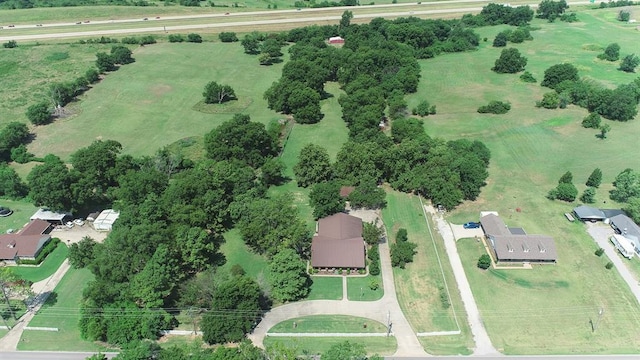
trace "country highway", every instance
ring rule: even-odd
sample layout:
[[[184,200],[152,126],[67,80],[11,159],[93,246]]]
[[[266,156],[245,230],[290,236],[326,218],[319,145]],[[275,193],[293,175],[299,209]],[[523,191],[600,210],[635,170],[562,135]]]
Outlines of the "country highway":
[[[438,356],[417,358],[415,357],[407,358],[393,357],[385,357],[386,360],[453,360],[473,358],[475,360],[493,360],[497,359],[504,360],[625,360],[638,359],[640,356],[640,355],[570,355],[524,356],[502,356],[498,357],[492,356]],[[6,352],[0,353],[0,359],[5,360],[83,360],[87,357],[92,355],[92,353],[71,352],[25,352]],[[115,356],[115,353],[108,353],[106,357],[111,358]]]
[[[428,16],[460,13],[477,13],[489,2],[485,0],[452,0],[450,1],[428,2],[420,3],[419,7],[425,5],[425,10],[414,10],[408,11],[402,7],[419,5],[415,3],[409,3],[361,6],[355,7],[321,8],[297,10],[262,11],[256,12],[240,12],[227,15],[221,14],[205,14],[182,16],[169,16],[159,19],[151,19],[147,21],[140,19],[126,19],[94,21],[77,25],[70,23],[42,24],[39,28],[35,25],[17,25],[11,28],[4,26],[0,33],[0,41],[17,40],[38,40],[132,34],[139,33],[151,34],[176,31],[217,28],[223,31],[227,29],[248,28],[264,25],[318,23],[340,21],[340,14],[325,16],[309,16],[318,11],[339,10],[347,9],[355,12],[360,10],[371,9],[380,9],[380,12],[360,14],[354,13],[354,19],[363,19],[379,17]],[[125,25],[139,22],[148,22],[150,26],[146,27],[89,30],[92,25],[117,24]],[[274,16],[282,17],[283,14],[290,15],[285,18],[216,22],[210,22],[216,18],[250,17],[261,16]],[[193,20],[202,19],[202,23],[186,25],[160,25],[160,20]],[[428,9],[428,5],[440,5],[447,4],[458,5],[463,4],[478,5],[473,7],[454,7],[443,9]],[[56,27],[71,26],[71,25],[79,27],[83,30],[64,32],[51,32]],[[44,31],[34,34],[21,34],[11,35],[12,32],[21,29],[41,29]],[[587,1],[569,2],[570,5],[583,5],[591,3]],[[538,4],[528,4],[535,8]],[[385,7],[389,11],[382,11]]]

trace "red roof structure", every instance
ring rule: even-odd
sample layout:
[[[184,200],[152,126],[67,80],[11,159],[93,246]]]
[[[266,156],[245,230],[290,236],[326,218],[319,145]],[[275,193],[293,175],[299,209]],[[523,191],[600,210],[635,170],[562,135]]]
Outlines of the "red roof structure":
[[[50,228],[50,223],[42,220],[33,220],[28,224],[19,232],[15,234],[4,234],[0,235],[0,260],[10,261],[14,261],[20,258],[33,259],[37,256],[43,246],[50,238],[49,232]]]
[[[365,268],[365,249],[364,240],[362,237],[362,219],[343,213],[338,213],[319,220],[317,234],[312,238],[311,257],[311,266],[317,268]]]

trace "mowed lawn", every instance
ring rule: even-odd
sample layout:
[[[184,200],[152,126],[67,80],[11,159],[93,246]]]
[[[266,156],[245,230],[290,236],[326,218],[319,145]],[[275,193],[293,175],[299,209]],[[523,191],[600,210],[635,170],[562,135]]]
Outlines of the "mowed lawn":
[[[315,315],[292,319],[282,322],[269,329],[269,333],[384,333],[388,330],[384,324],[365,318],[341,315]]]
[[[66,159],[74,151],[98,139],[110,139],[119,141],[123,146],[123,152],[135,155],[150,155],[160,148],[186,137],[204,135],[238,112],[250,114],[252,120],[267,123],[282,117],[267,109],[267,102],[262,98],[265,91],[280,75],[282,63],[267,67],[259,65],[257,57],[244,54],[240,43],[179,43],[161,43],[134,49],[135,63],[124,66],[112,73],[84,95],[70,109],[77,114],[36,129],[36,141],[29,145],[29,150],[39,156],[54,153]],[[231,85],[239,99],[228,113],[207,114],[192,109],[201,100],[204,87],[210,81]]]
[[[53,252],[51,252],[39,266],[20,266],[12,267],[15,274],[26,280],[34,282],[40,281],[54,274],[56,271],[67,257],[69,250],[68,246],[61,241]]]
[[[8,229],[13,229],[15,232],[23,228],[30,221],[30,217],[39,209],[25,200],[19,201],[4,199],[0,199],[0,206],[10,208],[13,212],[13,214],[7,217],[0,217],[0,233],[6,233]]]
[[[492,152],[488,183],[477,201],[463,204],[448,217],[455,223],[477,220],[481,210],[497,210],[509,226],[523,227],[528,234],[546,234],[554,237],[559,256],[558,265],[534,266],[533,270],[479,271],[475,265],[483,249],[473,240],[460,240],[458,247],[483,320],[495,347],[506,353],[636,353],[640,343],[637,333],[640,308],[617,272],[604,269],[606,261],[593,255],[596,245],[580,223],[569,223],[562,215],[580,203],[551,202],[544,197],[564,172],[571,171],[580,193],[585,189],[584,183],[593,169],[599,167],[604,173],[603,184],[597,193],[598,207],[614,208],[618,205],[608,200],[608,191],[615,176],[625,168],[640,169],[640,159],[634,146],[640,129],[639,119],[624,123],[605,120],[612,128],[606,141],[595,138],[595,131],[582,128],[580,123],[587,114],[586,110],[572,106],[563,110],[536,109],[533,104],[549,89],[520,82],[517,75],[499,75],[489,71],[501,50],[489,47],[491,40],[476,52],[442,56],[421,62],[423,72],[419,93],[413,96],[411,102],[425,97],[437,106],[438,114],[425,120],[425,127],[430,135],[448,139],[463,138],[482,140]],[[617,23],[612,17],[617,9],[580,12],[578,16],[582,21],[574,24],[534,22],[542,28],[531,33],[535,40],[516,45],[529,61],[527,68],[540,82],[544,70],[555,63],[570,62],[577,66],[581,76],[613,86],[633,81],[638,75],[615,71],[618,64],[598,61],[595,46],[603,47],[614,41],[620,43],[622,55],[637,51],[637,31]],[[482,115],[476,113],[476,108],[490,100],[509,100],[513,106],[507,115]],[[601,306],[605,310],[596,332],[592,331],[589,320],[596,321]],[[486,28],[478,31],[491,39],[500,28]],[[449,64],[464,64],[453,67]]]
[[[88,351],[105,350],[94,343],[82,340],[78,324],[80,317],[80,304],[83,290],[88,282],[94,278],[89,269],[75,269],[71,268],[54,290],[54,296],[41,309],[28,325],[34,327],[54,327],[60,330],[56,332],[44,331],[33,331],[25,330],[18,345],[18,350],[82,351]]]
[[[467,326],[466,316],[441,239],[436,237],[437,255],[431,235],[437,236],[431,224],[431,233],[428,227],[417,196],[388,190],[387,195],[387,206],[382,212],[383,219],[391,244],[395,241],[396,232],[401,228],[407,229],[409,241],[417,243],[416,254],[412,263],[406,265],[406,269],[394,268],[394,278],[398,299],[405,315],[416,332],[453,331],[461,330],[463,334],[443,337],[428,337],[421,338],[427,352],[438,354],[468,354],[472,343]],[[440,298],[440,288],[445,289],[445,278],[451,295],[452,306],[445,309]]]

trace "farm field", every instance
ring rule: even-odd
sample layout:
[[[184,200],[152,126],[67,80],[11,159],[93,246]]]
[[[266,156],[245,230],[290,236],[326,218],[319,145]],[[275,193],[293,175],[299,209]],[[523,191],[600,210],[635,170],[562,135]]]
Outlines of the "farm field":
[[[38,156],[53,152],[65,159],[76,149],[87,146],[97,139],[112,139],[123,143],[123,152],[135,155],[151,155],[159,148],[186,137],[203,135],[238,112],[252,114],[252,120],[267,123],[280,117],[268,109],[262,95],[267,88],[279,77],[282,64],[277,64],[270,67],[261,67],[256,57],[243,54],[243,49],[239,44],[205,43],[170,44],[166,43],[137,48],[134,53],[136,62],[107,75],[104,80],[82,96],[71,108],[75,115],[35,129],[37,141],[30,144],[29,150]],[[231,108],[229,113],[209,114],[192,109],[202,98],[202,92],[207,82],[214,81],[233,86],[239,100],[237,108]],[[147,134],[143,142],[140,138],[141,134]],[[211,60],[211,53],[216,53],[215,60]]]
[[[55,289],[54,293],[29,324],[34,327],[56,327],[60,330],[56,332],[44,331],[24,331],[17,350],[86,351],[104,350],[105,348],[81,339],[78,324],[80,317],[80,303],[83,289],[93,276],[88,269],[75,269],[71,268],[66,274]]]
[[[582,128],[580,124],[587,111],[572,105],[563,110],[537,109],[533,104],[549,89],[521,82],[516,75],[498,75],[489,70],[500,53],[487,42],[475,53],[447,55],[421,62],[423,73],[419,93],[411,96],[410,107],[424,97],[437,106],[438,114],[425,120],[425,127],[430,135],[452,139],[461,137],[482,140],[492,152],[488,183],[477,201],[464,204],[447,216],[455,223],[477,220],[481,210],[497,210],[508,225],[522,227],[530,234],[548,234],[554,237],[559,255],[558,265],[534,266],[533,270],[491,270],[484,272],[475,267],[482,250],[480,244],[471,239],[459,241],[458,247],[483,320],[495,347],[507,354],[631,353],[640,346],[636,333],[640,308],[617,273],[603,268],[607,260],[593,255],[596,246],[581,223],[568,223],[563,214],[579,204],[548,201],[545,196],[564,172],[571,171],[580,193],[585,189],[584,183],[593,169],[599,167],[604,172],[603,185],[598,189],[596,206],[614,208],[618,205],[608,200],[608,191],[615,176],[625,168],[640,169],[640,161],[628,144],[634,143],[640,130],[638,119],[623,123],[603,120],[613,128],[606,140],[596,139],[594,131]],[[616,71],[617,63],[608,63],[595,59],[599,51],[614,40],[620,44],[622,55],[637,50],[637,33],[615,22],[615,9],[579,12],[580,22],[573,24],[534,22],[542,28],[532,33],[533,41],[515,45],[529,60],[527,69],[540,81],[546,68],[561,61],[576,64],[580,75],[611,87],[633,81],[638,75]],[[507,115],[479,115],[475,109],[491,100],[511,101],[512,109]],[[595,333],[588,322],[595,319],[601,306],[606,311]],[[479,28],[480,35],[491,39],[501,28]],[[451,63],[466,64],[462,67],[450,67]]]
[[[409,241],[418,244],[413,263],[407,264],[406,269],[394,268],[394,278],[399,303],[415,332],[453,331],[462,330],[461,335],[452,335],[445,337],[420,337],[426,351],[441,354],[469,353],[472,342],[468,328],[466,317],[441,238],[432,238],[417,196],[398,192],[388,189],[387,196],[387,208],[383,209],[382,214],[389,241],[393,242],[397,231],[401,228],[407,229]],[[441,300],[440,293],[446,293],[444,278],[447,283],[451,297],[451,306],[445,308]],[[431,223],[432,235],[437,236]],[[438,254],[442,265],[442,271],[439,264]],[[434,247],[434,243],[438,250],[437,256]]]

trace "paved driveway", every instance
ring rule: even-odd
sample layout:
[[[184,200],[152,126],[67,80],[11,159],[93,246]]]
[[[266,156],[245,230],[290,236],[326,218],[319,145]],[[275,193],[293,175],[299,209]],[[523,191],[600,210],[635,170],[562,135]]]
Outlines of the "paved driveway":
[[[485,236],[482,230],[482,228],[470,229],[466,229],[461,225],[454,224],[450,224],[454,237],[456,241],[463,238],[472,238]]]
[[[586,223],[587,229],[588,232],[599,246],[604,249],[606,254],[614,265],[624,280],[628,285],[632,293],[640,304],[640,285],[637,278],[628,268],[626,263],[630,260],[621,258],[618,253],[618,251],[610,241],[609,237],[614,234],[614,230],[608,225],[601,223]],[[630,259],[633,261],[639,261],[636,259]]]

